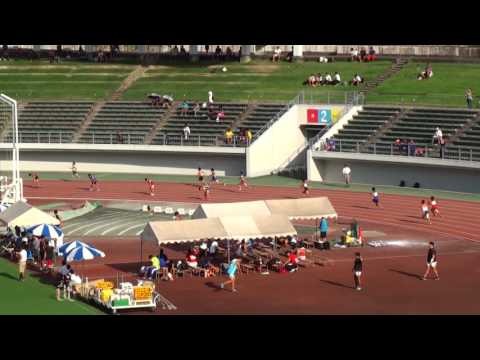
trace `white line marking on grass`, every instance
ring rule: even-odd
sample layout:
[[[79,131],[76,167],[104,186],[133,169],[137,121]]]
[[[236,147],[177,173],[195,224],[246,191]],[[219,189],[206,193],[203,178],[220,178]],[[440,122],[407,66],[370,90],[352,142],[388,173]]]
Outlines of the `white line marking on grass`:
[[[121,236],[122,235],[128,231],[133,229],[138,228],[142,226],[145,227],[146,225],[146,223],[143,223],[139,224],[129,227],[126,229],[125,229],[117,234],[117,236]]]

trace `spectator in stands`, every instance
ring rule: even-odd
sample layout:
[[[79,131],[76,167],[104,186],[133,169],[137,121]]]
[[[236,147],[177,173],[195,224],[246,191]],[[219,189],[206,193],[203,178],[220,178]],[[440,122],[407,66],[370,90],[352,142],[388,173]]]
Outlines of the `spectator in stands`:
[[[467,89],[465,94],[467,103],[467,107],[468,109],[472,109],[473,107],[473,94],[471,88]]]
[[[241,143],[242,142],[246,143],[247,142],[246,137],[246,129],[244,128],[240,128],[239,131],[238,135],[238,139]]]
[[[193,108],[194,117],[197,117],[197,113],[200,111],[200,107],[201,108],[199,103],[198,102],[196,103],[195,104]]]
[[[215,58],[220,59],[222,57],[223,53],[223,52],[219,45],[218,44],[215,50]]]
[[[433,137],[433,144],[440,144],[442,140],[443,136],[442,130],[438,127],[437,126],[435,133]]]
[[[173,102],[173,98],[171,96],[167,95],[163,95],[162,100],[162,107],[165,108],[170,108],[172,106]]]
[[[313,73],[312,75],[310,75],[304,83],[304,85],[306,85],[310,86],[315,87],[317,83],[316,77]]]
[[[248,128],[246,132],[247,144],[250,144],[252,142],[253,136],[252,131],[249,129]]]
[[[178,55],[179,51],[178,46],[176,45],[172,48],[171,53],[174,55]]]
[[[417,80],[425,80],[430,78],[433,77],[433,72],[432,68],[430,64],[427,64],[427,65],[424,71],[417,75]]]
[[[287,54],[285,60],[288,62],[293,62],[294,56],[293,46],[292,48]]]
[[[188,114],[189,109],[189,105],[187,101],[185,100],[181,103],[180,108],[180,114],[183,118],[183,116],[187,116]]]
[[[151,104],[152,106],[156,106],[160,105],[161,101],[161,99],[160,95],[153,93],[149,95],[148,94],[148,98],[151,100]]]
[[[442,137],[439,144],[440,144],[440,158],[443,159],[444,159],[445,153],[446,139],[443,137]]]
[[[227,144],[232,144],[233,140],[233,138],[234,134],[232,129],[230,128],[228,128],[225,133],[225,140]]]
[[[367,59],[367,52],[365,48],[363,46],[360,51],[360,60],[362,61],[366,61]]]
[[[208,55],[210,47],[209,45],[205,45],[205,51]]]
[[[216,117],[217,113],[213,104],[211,104],[208,106],[207,115],[210,120],[216,119]]]
[[[358,55],[358,50],[356,50],[353,48],[351,48],[350,51],[351,61],[360,61],[360,59]]]
[[[358,86],[364,82],[364,80],[359,74],[355,74],[355,75],[350,83],[350,84],[354,86]]]
[[[368,62],[373,61],[375,61],[377,59],[375,50],[374,49],[371,45],[369,48],[368,57],[367,55],[367,60]]]
[[[414,140],[412,138],[408,144],[408,156],[415,156],[416,154],[416,144]]]
[[[331,73],[327,73],[325,76],[323,84],[326,85],[331,85],[332,83],[332,78],[330,74]]]
[[[216,122],[219,123],[224,120],[225,116],[225,114],[222,107],[220,107],[219,112],[217,114],[216,118]]]
[[[272,58],[273,63],[274,62],[276,62],[280,61],[281,54],[281,50],[279,46],[277,46],[274,51]]]
[[[208,103],[209,105],[214,103],[214,98],[213,93],[212,91],[208,91]]]
[[[123,144],[124,140],[123,141],[123,137],[119,130],[117,130],[116,136],[117,140],[117,144]]]
[[[226,49],[226,58],[228,59],[232,58],[233,54],[232,50],[229,45]]]
[[[189,123],[185,123],[185,125],[183,129],[184,137],[185,140],[188,140],[189,137],[191,132],[188,124]]]
[[[341,83],[341,78],[339,73],[337,72],[335,72],[334,77],[331,83],[333,85],[337,85]]]
[[[183,45],[181,45],[180,50],[180,55],[185,56],[187,54],[185,49]]]

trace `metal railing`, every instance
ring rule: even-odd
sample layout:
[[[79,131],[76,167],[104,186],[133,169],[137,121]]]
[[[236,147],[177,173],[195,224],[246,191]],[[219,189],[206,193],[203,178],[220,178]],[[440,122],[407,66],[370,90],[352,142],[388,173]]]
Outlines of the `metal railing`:
[[[341,91],[323,92],[307,91],[303,91],[298,95],[300,99],[299,104],[309,104],[316,105],[314,104],[331,105],[344,105],[348,109],[354,106],[362,105],[365,103],[365,99],[364,94],[359,92],[353,91]]]
[[[233,136],[231,140],[227,140],[225,136],[215,135],[191,135],[187,137],[180,135],[159,134],[152,142],[152,145],[166,145],[189,146],[214,146],[237,147],[246,147],[250,145],[247,139],[241,138],[237,135]],[[120,140],[115,133],[103,133],[88,133],[83,135],[76,143],[83,144],[139,145],[145,144],[146,134],[130,133],[122,133]],[[19,132],[19,142],[25,144],[31,143],[46,144],[60,144],[73,143],[73,133],[68,132]],[[11,134],[8,134],[2,142],[7,143],[11,143]]]
[[[452,145],[446,146],[443,152],[443,158],[441,148],[421,145],[416,145],[412,146],[407,144],[399,145],[392,143],[380,143],[366,144],[365,142],[352,140],[335,140],[335,145],[327,144],[324,140],[315,151],[324,151],[348,153],[358,153],[378,155],[401,156],[409,157],[438,158],[449,160],[471,161],[480,161],[480,151],[476,152],[473,148]]]

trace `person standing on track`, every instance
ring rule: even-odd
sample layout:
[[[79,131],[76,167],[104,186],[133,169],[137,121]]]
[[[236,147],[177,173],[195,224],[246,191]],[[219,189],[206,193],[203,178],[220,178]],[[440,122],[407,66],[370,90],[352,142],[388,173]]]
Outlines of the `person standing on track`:
[[[201,191],[203,186],[204,180],[204,172],[200,166],[197,171],[198,184],[197,182],[197,184],[199,191]]]
[[[430,215],[430,210],[425,200],[422,200],[421,202],[421,206],[422,218],[429,224],[431,224]]]
[[[220,289],[224,289],[225,285],[230,284],[232,285],[232,292],[237,292],[236,288],[235,287],[236,274],[238,271],[239,265],[240,267],[241,259],[239,258],[234,258],[230,263],[227,269],[227,274],[229,278],[229,280],[220,284]]]
[[[379,196],[378,192],[377,192],[375,187],[372,187],[372,202],[376,205],[374,206],[379,207]]]
[[[88,178],[89,178],[91,183],[90,186],[90,191],[93,191],[94,187],[98,192],[100,190],[98,186],[97,180],[96,176],[92,174],[88,174]]]
[[[356,290],[361,291],[362,289],[361,285],[362,287],[361,279],[363,268],[363,259],[361,258],[361,254],[357,252],[355,255],[355,259],[352,271],[353,271],[354,275],[354,279],[355,287]]]
[[[347,163],[346,165],[345,163],[343,170],[342,168],[342,173],[345,180],[346,185],[349,186],[351,181],[351,170]]]
[[[34,172],[36,173],[28,173],[29,177],[32,177],[33,181],[33,182],[38,189],[39,185],[39,178],[38,173]]]
[[[148,189],[150,196],[154,196],[155,186],[152,180],[147,178],[145,178],[145,183],[147,184],[148,188]]]
[[[305,195],[309,195],[309,189],[308,180],[306,179],[304,179],[302,183],[303,191],[302,193]]]
[[[430,204],[431,208],[430,209],[431,213],[435,216],[437,216],[441,217],[438,207],[437,201],[436,200],[434,196],[431,196],[430,200]]]
[[[75,178],[79,178],[78,172],[77,169],[76,162],[74,161],[73,160],[71,168],[72,172],[72,178],[77,177]]]
[[[245,172],[241,171],[240,176],[239,191],[242,191],[242,187],[245,187],[245,189],[248,189],[248,183],[247,183],[245,178],[244,173]]]
[[[422,280],[427,280],[427,278],[430,273],[430,271],[433,271],[435,275],[435,280],[439,280],[439,276],[437,270],[437,256],[435,246],[433,242],[429,242],[429,248],[427,256],[427,269],[423,277],[422,276]]]

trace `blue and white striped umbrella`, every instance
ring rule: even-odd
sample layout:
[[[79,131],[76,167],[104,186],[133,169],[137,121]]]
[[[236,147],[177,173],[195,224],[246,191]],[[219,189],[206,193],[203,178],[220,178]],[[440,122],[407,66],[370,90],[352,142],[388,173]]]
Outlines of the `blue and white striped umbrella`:
[[[68,262],[75,261],[90,260],[95,258],[96,257],[105,257],[105,253],[101,251],[87,245],[88,246],[82,246],[74,248],[69,252],[65,254],[65,260]]]
[[[68,253],[74,249],[75,248],[84,246],[85,247],[90,247],[89,245],[85,243],[78,240],[70,242],[69,242],[59,247],[58,252],[63,255]]]
[[[63,240],[63,232],[61,228],[60,227],[47,224],[39,224],[41,225],[36,225],[31,227],[27,229],[27,232],[39,237],[42,236],[46,237],[50,239],[55,239],[62,238]]]

